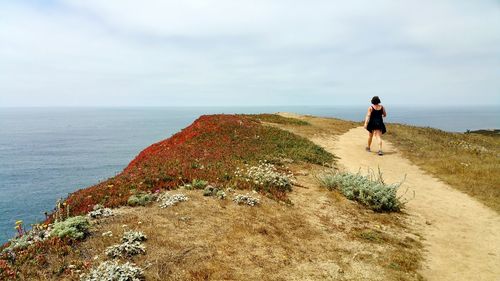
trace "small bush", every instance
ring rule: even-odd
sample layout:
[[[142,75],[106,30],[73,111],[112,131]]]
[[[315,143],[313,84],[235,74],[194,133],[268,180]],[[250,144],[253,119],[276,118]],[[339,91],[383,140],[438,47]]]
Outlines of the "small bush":
[[[100,264],[97,268],[92,269],[90,273],[82,278],[83,281],[137,281],[145,279],[143,270],[135,265],[128,262],[121,265],[115,261],[105,261]]]
[[[226,194],[223,190],[216,187],[214,187],[210,185],[209,185],[204,189],[203,194],[205,196],[215,196],[220,199],[225,199],[226,195]]]
[[[243,204],[251,206],[255,206],[260,203],[260,200],[249,195],[248,194],[246,195],[238,194],[240,195],[236,195],[233,199],[234,202],[238,204]]]
[[[51,236],[56,236],[61,238],[68,237],[74,239],[83,239],[88,233],[88,229],[90,226],[89,222],[86,217],[82,216],[75,216],[77,217],[72,217],[65,220],[61,222],[57,222],[53,224],[53,228],[51,232]]]
[[[124,233],[122,237],[122,242],[141,242],[147,240],[147,236],[143,233],[138,231],[128,231]]]
[[[130,206],[144,206],[153,201],[153,195],[148,193],[138,193],[140,194],[135,194],[129,197],[127,201],[127,204]]]
[[[145,254],[145,247],[140,243],[148,238],[141,232],[135,231],[128,231],[123,234],[122,239],[122,243],[111,246],[107,248],[105,252],[107,256],[112,258],[128,256],[127,257],[133,256],[139,254]]]
[[[109,247],[105,250],[106,255],[110,257],[110,258],[123,257],[128,257],[133,256],[139,254],[144,254],[145,252],[145,246],[140,243],[141,242],[135,241],[133,242],[127,241],[120,244],[113,245]]]
[[[183,194],[177,194],[173,195],[163,194],[158,199],[158,201],[162,202],[160,204],[160,208],[166,208],[174,205],[180,202],[187,201],[189,198]]]
[[[195,189],[204,189],[208,184],[208,182],[203,180],[193,179],[192,184],[191,182],[191,186]]]
[[[93,207],[93,211],[90,211],[88,214],[89,217],[94,219],[112,216],[113,215],[113,211],[109,208],[104,208],[104,206],[98,204]]]
[[[359,173],[355,174],[344,172],[334,172],[336,171],[324,173],[318,177],[321,185],[331,190],[333,189],[337,189],[350,200],[355,200],[367,206],[373,210],[378,212],[387,211],[399,211],[405,203],[400,201],[397,195],[397,191],[402,183],[388,185],[384,183],[379,170],[378,177],[368,176],[364,176]]]
[[[291,191],[294,182],[293,178],[293,174],[280,171],[272,164],[265,161],[259,161],[259,165],[246,167],[245,169],[239,169],[238,167],[235,173],[236,177],[241,178],[253,184],[257,190],[262,190],[269,191],[273,189],[276,189],[283,192]]]
[[[196,179],[193,179],[191,183],[185,184],[181,186],[183,188],[188,190],[199,189],[203,189],[208,185],[208,181]]]

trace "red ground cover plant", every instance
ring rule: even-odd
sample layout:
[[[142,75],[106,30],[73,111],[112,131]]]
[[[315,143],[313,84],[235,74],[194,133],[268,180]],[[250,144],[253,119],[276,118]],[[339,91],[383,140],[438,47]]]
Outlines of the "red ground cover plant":
[[[307,140],[282,130],[268,126],[263,126],[258,120],[259,116],[237,115],[211,115],[200,117],[191,125],[169,138],[154,144],[144,150],[118,175],[92,187],[76,191],[67,198],[66,203],[70,206],[71,214],[76,215],[87,213],[96,204],[102,204],[107,207],[114,207],[125,205],[132,192],[172,189],[196,179],[202,179],[216,185],[233,185],[238,188],[251,188],[251,183],[236,182],[233,176],[236,168],[246,163],[254,163],[264,159],[272,161],[281,157],[320,164],[333,161],[332,156]],[[275,198],[284,199],[286,195],[276,191]]]
[[[16,277],[16,273],[9,264],[7,260],[0,259],[0,280],[4,280],[13,279]]]
[[[172,189],[196,179],[204,180],[213,185],[243,189],[259,188],[251,182],[242,181],[234,176],[237,167],[243,168],[245,164],[256,165],[260,159],[276,163],[284,158],[318,164],[331,163],[334,157],[308,140],[283,130],[264,125],[258,120],[274,121],[282,123],[293,122],[287,118],[264,115],[210,115],[200,117],[191,125],[169,138],[154,144],[144,150],[118,175],[93,186],[79,190],[69,195],[59,210],[65,217],[86,214],[98,203],[108,207],[115,207],[126,205],[131,194],[142,191],[149,192]],[[77,241],[69,239],[52,238],[30,247],[10,253],[0,254],[0,279],[15,278],[16,269],[26,263],[35,263],[42,268],[47,261],[43,256],[50,254],[64,255],[71,251]],[[279,200],[286,200],[286,191],[278,189],[271,189],[266,191],[271,196]],[[45,223],[52,223],[56,214],[50,214]],[[6,243],[0,250],[6,248],[10,243]]]
[[[67,256],[73,249],[73,247],[77,241],[70,239],[63,239],[56,237],[43,241],[37,242],[32,245],[10,252],[4,252],[0,254],[0,280],[11,280],[23,276],[15,269],[18,269],[25,264],[29,264],[43,267],[47,265],[47,255]],[[3,246],[6,247],[8,243]]]

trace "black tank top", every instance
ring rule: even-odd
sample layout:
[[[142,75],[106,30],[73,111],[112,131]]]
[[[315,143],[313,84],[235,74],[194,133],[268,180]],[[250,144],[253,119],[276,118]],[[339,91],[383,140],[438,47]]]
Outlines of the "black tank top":
[[[372,112],[370,116],[370,119],[374,121],[377,120],[377,121],[381,121],[383,120],[382,115],[383,117],[383,106],[381,106],[380,110],[376,110],[372,105]]]

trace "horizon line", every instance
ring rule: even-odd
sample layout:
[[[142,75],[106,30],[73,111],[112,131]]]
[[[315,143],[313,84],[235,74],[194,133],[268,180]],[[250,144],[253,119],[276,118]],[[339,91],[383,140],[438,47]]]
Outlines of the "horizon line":
[[[340,104],[316,105],[312,104],[306,105],[295,104],[291,105],[240,105],[236,104],[232,105],[21,105],[23,106],[15,105],[0,105],[0,108],[6,109],[25,108],[213,108],[238,107],[242,108],[263,107],[355,107],[368,106],[371,104],[369,103],[357,104]],[[449,104],[445,105],[439,104],[416,104],[412,105],[408,104],[389,104],[390,106],[405,107],[448,107],[446,108],[455,107],[500,107],[500,104]]]

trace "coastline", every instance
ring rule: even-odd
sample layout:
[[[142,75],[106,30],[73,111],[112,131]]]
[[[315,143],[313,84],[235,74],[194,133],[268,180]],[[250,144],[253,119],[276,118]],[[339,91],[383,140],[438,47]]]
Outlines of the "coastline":
[[[310,196],[325,196],[324,190],[319,189],[313,175],[322,169],[336,167],[334,157],[319,146],[314,146],[307,138],[315,136],[331,136],[342,135],[352,128],[359,127],[358,123],[333,118],[303,117],[307,119],[290,119],[271,114],[255,115],[217,115],[201,116],[192,124],[171,137],[151,145],[140,153],[120,174],[93,186],[76,191],[58,204],[57,209],[44,224],[51,230],[56,219],[66,221],[76,216],[89,214],[99,205],[113,208],[119,216],[117,221],[111,217],[108,221],[113,232],[119,232],[120,225],[130,225],[130,219],[139,220],[138,224],[142,224],[142,220],[134,210],[140,208],[141,212],[147,211],[158,220],[162,220],[162,216],[151,201],[143,207],[127,207],[132,197],[153,196],[158,193],[181,189],[196,202],[186,205],[182,217],[190,216],[192,208],[201,208],[197,214],[202,224],[206,221],[205,198],[193,187],[202,183],[224,188],[225,192],[232,192],[234,186],[238,186],[239,192],[254,190],[266,207],[261,207],[266,214],[276,213],[278,209],[285,210],[283,220],[288,222],[279,226],[281,234],[294,222],[290,219],[302,216],[303,210],[296,214],[292,211],[293,205],[306,210],[314,207],[306,198]],[[394,251],[393,263],[400,264],[396,253],[406,255],[405,260],[413,257],[411,264],[398,265],[398,271],[388,270],[384,264],[374,258],[369,265],[389,276],[412,280],[419,268],[421,243],[416,235],[410,244],[396,234],[415,235],[410,228],[411,223],[397,213],[390,216],[401,223],[389,224],[383,217],[363,211],[364,207],[350,204],[338,195],[332,195],[337,204],[328,204],[334,214],[338,212],[361,217],[361,221],[374,223],[368,229],[383,225],[389,233],[386,238],[371,238],[383,234],[364,230],[368,227],[364,224],[347,230],[350,238],[344,241],[345,245],[364,239],[363,245],[371,249],[372,239],[381,239],[392,246],[395,240],[406,248]],[[291,171],[304,182],[299,182],[294,188],[260,189],[245,181],[239,181],[231,174],[244,163],[257,165],[263,159]],[[476,145],[469,141],[495,138],[476,134],[447,133],[436,129],[389,124],[391,130],[400,135],[401,129],[428,132],[436,139],[436,132],[446,137],[463,136],[468,141],[455,143],[462,149],[488,153],[496,146]],[[112,238],[101,238],[106,232],[92,223],[89,239],[84,239],[82,245],[100,243],[89,248],[98,250],[111,242]],[[242,210],[229,207],[228,219],[237,218]],[[39,246],[49,252],[42,254],[51,257],[62,249]],[[209,208],[228,208],[229,201],[209,201],[217,202]],[[68,242],[79,249],[80,242],[72,240],[57,240],[63,245]],[[147,236],[155,235],[154,221],[150,221]],[[299,191],[303,186],[314,185],[314,191]],[[72,257],[78,265],[80,257],[77,251]],[[252,216],[247,218],[249,228],[256,218]],[[213,226],[221,227],[218,219],[214,217]],[[161,255],[161,248],[155,247],[154,255]],[[29,251],[16,253],[21,256],[33,254]],[[315,219],[306,216],[301,218],[308,221]],[[338,267],[348,269],[336,260]],[[35,243],[44,243],[55,240],[43,240]],[[79,271],[90,269],[78,266]],[[162,236],[176,231],[171,229]],[[24,244],[16,242],[7,246]],[[336,230],[343,233],[345,227]],[[18,264],[23,267],[32,268],[24,264]],[[73,274],[73,270],[67,269],[68,273]],[[263,225],[277,223],[270,221]],[[189,234],[194,231],[188,227]],[[255,232],[259,237],[262,232]],[[284,209],[278,206],[289,206]],[[310,210],[314,213],[320,210]],[[242,272],[233,274],[248,274]]]
[[[19,114],[10,115],[5,111],[0,111],[6,126],[6,133],[0,142],[4,166],[0,167],[0,171],[4,176],[0,185],[3,201],[0,201],[0,208],[5,215],[0,236],[4,242],[13,234],[12,222],[22,218],[28,223],[35,223],[44,219],[43,212],[51,210],[57,199],[65,196],[76,189],[94,184],[120,172],[135,154],[151,143],[163,139],[187,126],[201,112],[209,111],[216,112],[224,111],[235,112],[259,112],[273,109],[287,109],[291,107],[243,107],[239,108],[219,107],[212,107],[208,110],[204,107],[170,108],[82,108],[70,109],[60,108],[23,108]],[[355,112],[354,107],[306,107],[301,109],[307,113],[319,113],[316,115],[343,115],[355,120],[357,115],[362,116],[364,108],[358,107]],[[22,121],[21,115],[31,116],[26,126]],[[31,194],[36,194],[36,202],[30,199]],[[12,185],[22,192],[13,192]],[[67,113],[72,113],[75,117],[67,118]],[[92,116],[96,117],[98,122],[93,121]],[[123,129],[129,126],[133,131]],[[176,119],[169,119],[172,114]],[[102,118],[100,114],[108,116]],[[55,115],[51,113],[55,109]]]

